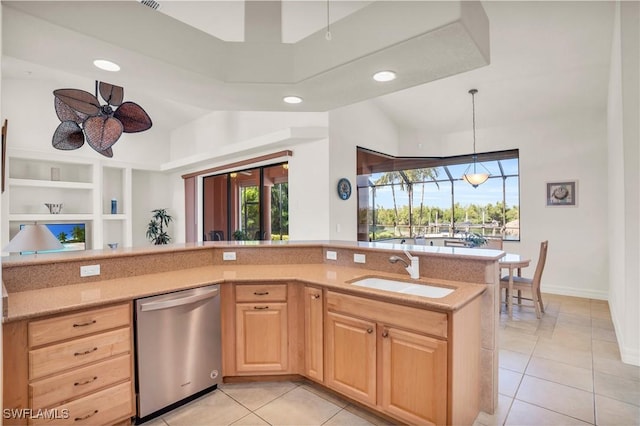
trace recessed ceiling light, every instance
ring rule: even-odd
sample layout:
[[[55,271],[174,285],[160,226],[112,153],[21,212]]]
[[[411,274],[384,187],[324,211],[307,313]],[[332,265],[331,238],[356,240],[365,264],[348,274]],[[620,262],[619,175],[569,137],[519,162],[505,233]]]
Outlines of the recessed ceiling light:
[[[116,72],[120,70],[120,66],[117,64],[113,62],[106,60],[102,59],[98,59],[93,61],[93,63],[96,67],[107,71]]]
[[[377,72],[373,75],[373,79],[378,82],[386,82],[394,80],[396,78],[396,74],[394,71],[384,70],[386,71],[381,71]]]
[[[298,104],[302,102],[302,98],[297,96],[287,96],[283,98],[283,100],[285,103],[294,104]]]

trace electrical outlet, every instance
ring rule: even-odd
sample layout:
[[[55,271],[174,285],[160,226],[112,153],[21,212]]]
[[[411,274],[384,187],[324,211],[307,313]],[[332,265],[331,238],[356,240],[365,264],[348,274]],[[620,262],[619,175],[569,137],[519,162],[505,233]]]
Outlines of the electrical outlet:
[[[83,277],[95,276],[100,275],[100,264],[99,264],[94,265],[80,266],[80,276]]]
[[[362,264],[366,263],[366,258],[365,254],[354,254],[354,263],[362,263]]]
[[[236,259],[236,252],[223,252],[223,260],[226,261],[235,261]]]
[[[326,253],[326,258],[329,260],[337,260],[337,252],[328,250]]]

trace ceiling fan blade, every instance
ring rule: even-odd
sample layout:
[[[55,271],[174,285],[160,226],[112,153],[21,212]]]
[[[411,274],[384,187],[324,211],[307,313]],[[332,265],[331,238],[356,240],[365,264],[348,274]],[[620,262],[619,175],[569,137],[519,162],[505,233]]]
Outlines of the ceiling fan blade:
[[[118,106],[122,104],[124,96],[124,91],[123,87],[118,86],[103,82],[99,82],[99,90],[100,94],[105,101],[110,105],[114,106]]]
[[[84,123],[84,129],[87,139],[87,143],[94,149],[99,152],[106,150],[116,143],[122,134],[123,128],[119,120],[111,117],[100,116],[96,117],[89,117]]]
[[[55,97],[75,111],[81,113],[87,114],[89,116],[97,115],[100,110],[100,105],[98,99],[90,93],[82,90],[74,89],[58,89],[53,92]]]
[[[148,114],[138,104],[131,102],[124,102],[118,107],[114,113],[114,117],[121,121],[124,129],[124,132],[129,133],[141,132],[147,130],[152,127],[152,122]]]
[[[84,135],[78,123],[71,121],[62,121],[57,128],[53,135],[52,142],[53,147],[60,150],[74,150],[80,148],[84,143]]]

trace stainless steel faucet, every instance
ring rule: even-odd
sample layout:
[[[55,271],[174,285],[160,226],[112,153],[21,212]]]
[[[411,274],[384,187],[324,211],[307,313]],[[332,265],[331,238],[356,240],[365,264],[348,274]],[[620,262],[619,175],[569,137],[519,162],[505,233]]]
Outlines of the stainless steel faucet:
[[[390,257],[389,260],[390,263],[397,263],[398,261],[402,262],[405,266],[405,270],[409,273],[412,279],[419,279],[419,258],[410,254],[407,250],[404,250],[405,255],[407,256],[411,263],[410,264],[406,261],[400,257],[395,255]]]

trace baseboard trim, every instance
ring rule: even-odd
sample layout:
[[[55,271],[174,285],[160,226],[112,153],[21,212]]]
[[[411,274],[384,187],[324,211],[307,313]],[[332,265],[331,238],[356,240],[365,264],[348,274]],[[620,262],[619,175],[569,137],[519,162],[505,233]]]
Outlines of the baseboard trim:
[[[614,329],[615,331],[622,362],[626,363],[631,365],[640,366],[640,352],[638,349],[630,348],[625,345],[625,341],[623,337],[619,331],[622,329],[616,316],[615,311],[611,311],[612,321],[614,325]]]
[[[603,290],[599,291],[586,289],[579,289],[571,287],[560,286],[546,285],[542,285],[541,288],[542,293],[554,294],[559,295],[578,297],[583,298],[599,300],[608,300],[608,290]]]

